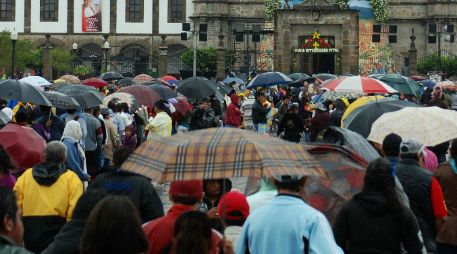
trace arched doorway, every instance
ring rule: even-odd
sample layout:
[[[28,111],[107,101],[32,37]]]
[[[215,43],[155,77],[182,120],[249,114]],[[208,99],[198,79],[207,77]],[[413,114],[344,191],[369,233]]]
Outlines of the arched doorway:
[[[78,48],[77,54],[76,65],[92,66],[92,67],[94,71],[93,75],[98,77],[101,73],[102,65],[102,59],[103,55],[102,50],[100,45],[93,43],[87,43],[89,44],[85,44]]]
[[[168,64],[167,73],[172,74],[181,74],[181,70],[188,71],[192,71],[192,67],[188,66],[183,63],[181,59],[181,55],[187,50],[187,47],[181,44],[172,44],[168,46],[168,51],[167,55],[168,59]]]
[[[129,44],[121,49],[119,56],[114,58],[117,62],[118,71],[125,76],[133,76],[149,72],[149,66],[150,58],[149,51],[144,47],[138,44]]]

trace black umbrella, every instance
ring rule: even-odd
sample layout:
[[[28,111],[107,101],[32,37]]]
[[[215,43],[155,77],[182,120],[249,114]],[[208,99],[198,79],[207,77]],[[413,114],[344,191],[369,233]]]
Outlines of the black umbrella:
[[[128,77],[117,81],[117,84],[121,87],[125,87],[129,86],[134,85],[136,84],[134,80],[132,78]]]
[[[81,85],[73,85],[71,86],[64,87],[56,91],[67,95],[68,95],[74,98],[80,105],[83,109],[98,106],[102,104],[103,102],[103,98],[106,97],[99,92],[99,91],[92,87]]]
[[[199,77],[194,77],[183,80],[180,86],[177,91],[188,98],[189,99],[201,99],[206,98],[216,93],[217,89],[216,85],[213,84],[213,82],[205,78]]]
[[[347,118],[343,122],[343,126],[348,129],[358,133],[366,138],[368,137],[372,126],[375,121],[383,114],[389,112],[393,112],[401,109],[407,107],[420,107],[417,104],[403,100],[387,99],[380,100],[371,102],[359,107],[349,114]]]
[[[171,98],[176,98],[178,94],[171,89],[170,88],[160,84],[155,84],[149,85],[149,83],[144,84],[146,85],[151,89],[153,90],[163,98],[161,99],[167,100]]]
[[[0,124],[3,125],[7,125],[5,124],[9,123],[10,119],[9,118],[4,112],[0,110]]]
[[[115,80],[123,79],[124,78],[120,73],[116,72],[107,72],[100,75],[100,78],[106,81]]]
[[[317,78],[323,81],[331,79],[333,79],[337,78],[337,76],[332,74],[326,73],[319,73],[321,74],[316,74],[312,76],[316,78]]]
[[[9,99],[18,100],[22,102],[27,102],[38,105],[52,106],[52,104],[44,95],[39,89],[27,83],[13,79],[9,79],[4,81],[0,82],[0,98],[7,100]]]
[[[72,97],[68,95],[61,93],[53,91],[49,91],[44,93],[45,95],[51,102],[55,107],[63,109],[74,109],[81,106],[80,105],[73,97]]]
[[[228,85],[224,85],[226,84],[220,82],[216,82],[216,86],[218,91],[223,95],[225,95],[229,93],[233,90],[234,90],[233,88]]]

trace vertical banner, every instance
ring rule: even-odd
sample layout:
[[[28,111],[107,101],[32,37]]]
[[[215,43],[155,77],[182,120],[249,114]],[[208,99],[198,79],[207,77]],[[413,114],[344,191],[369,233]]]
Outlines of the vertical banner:
[[[82,32],[102,32],[102,5],[101,0],[84,0],[84,2],[82,5]]]

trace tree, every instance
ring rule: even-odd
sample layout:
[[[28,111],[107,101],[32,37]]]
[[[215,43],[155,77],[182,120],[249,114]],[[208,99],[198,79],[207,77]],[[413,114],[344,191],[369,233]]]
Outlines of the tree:
[[[53,48],[51,53],[52,59],[52,65],[53,69],[57,74],[57,76],[60,76],[64,73],[71,71],[72,67],[72,63],[73,57],[70,51],[68,50],[61,49],[57,48]]]
[[[93,67],[91,66],[80,65],[75,68],[74,67],[73,74],[83,79],[87,78],[93,75],[94,71]]]
[[[445,57],[441,56],[441,57],[436,54],[433,54],[420,60],[417,65],[417,71],[423,74],[427,74],[427,73],[435,71],[442,72],[447,76],[452,76],[457,74],[457,57]]]
[[[215,48],[211,47],[203,49],[197,49],[197,71],[204,72],[202,73],[207,73],[216,71],[217,67],[217,52]],[[185,65],[192,67],[193,65],[193,49],[187,49],[181,56],[181,59]]]
[[[19,38],[16,42],[16,52],[15,69],[18,71],[22,71],[29,66],[29,64],[32,60],[33,53],[33,49],[31,41],[19,37]],[[10,34],[10,32],[4,31],[0,33],[0,71],[4,70],[5,72],[9,73],[11,72],[12,50],[12,44]]]

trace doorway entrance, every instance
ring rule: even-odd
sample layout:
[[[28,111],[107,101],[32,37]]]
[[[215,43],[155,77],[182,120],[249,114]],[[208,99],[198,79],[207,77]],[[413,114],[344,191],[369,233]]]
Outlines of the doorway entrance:
[[[313,73],[330,73],[334,74],[335,72],[335,54],[333,53],[316,53],[312,54],[312,64],[311,62]]]

